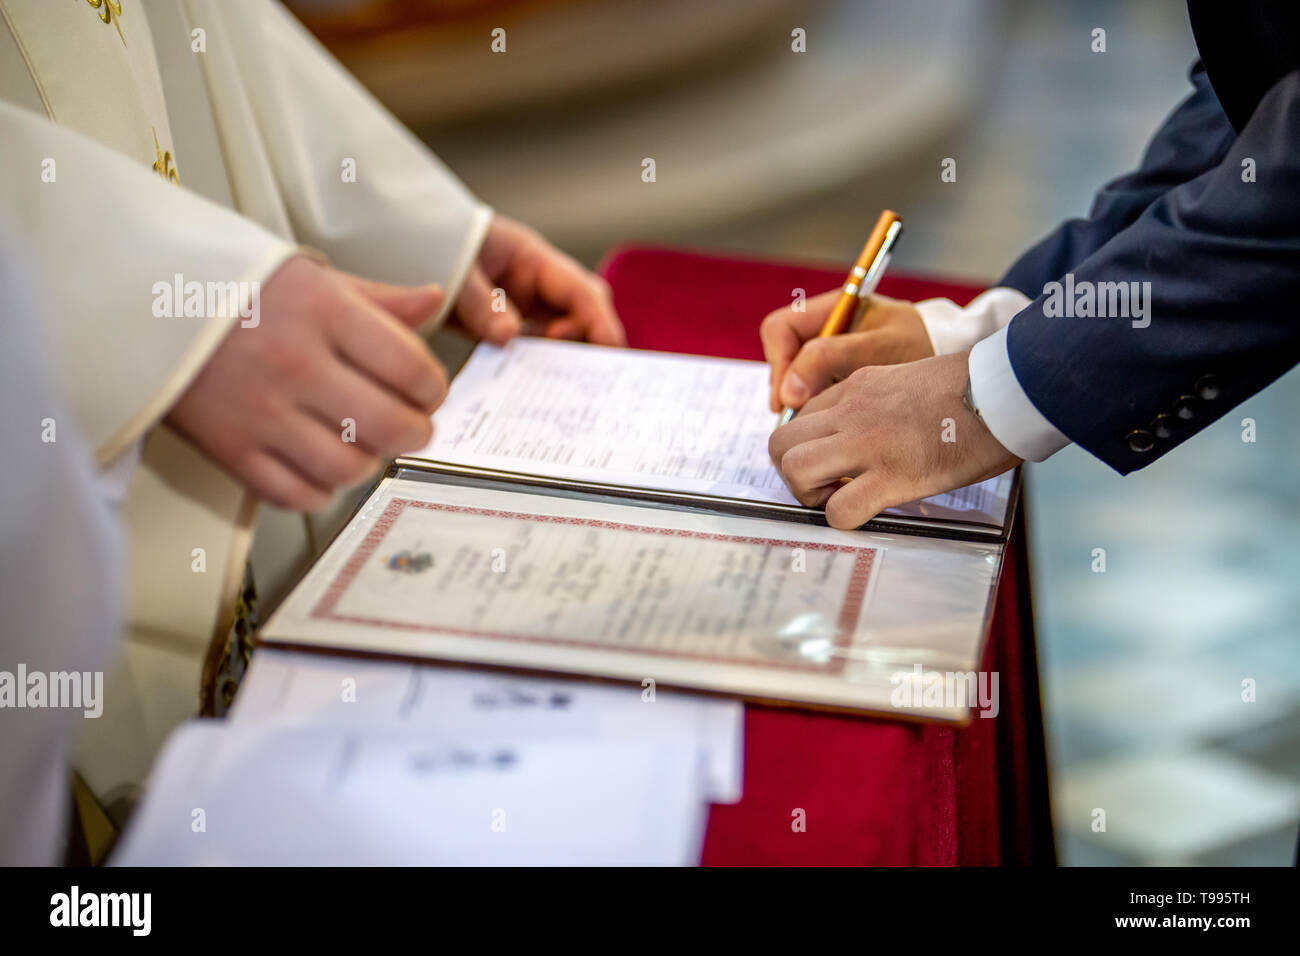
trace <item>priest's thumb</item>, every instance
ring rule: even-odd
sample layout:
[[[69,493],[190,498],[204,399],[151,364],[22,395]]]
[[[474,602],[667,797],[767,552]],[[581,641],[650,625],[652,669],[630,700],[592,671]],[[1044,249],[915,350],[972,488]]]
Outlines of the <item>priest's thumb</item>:
[[[398,286],[346,274],[346,281],[371,301],[393,315],[409,327],[417,329],[434,316],[441,307],[445,299],[445,293],[441,285],[433,284],[422,286]]]

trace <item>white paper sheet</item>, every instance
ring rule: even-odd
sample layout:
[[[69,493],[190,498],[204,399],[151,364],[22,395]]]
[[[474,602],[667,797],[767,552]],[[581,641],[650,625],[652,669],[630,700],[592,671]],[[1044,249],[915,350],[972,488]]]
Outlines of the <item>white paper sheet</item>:
[[[435,433],[430,445],[410,457],[541,475],[797,505],[768,457],[767,442],[778,418],[767,408],[768,366],[755,362],[602,347],[522,337],[503,347],[480,344],[454,381],[448,399],[434,417]],[[950,493],[891,509],[889,513],[1003,522],[1012,479],[1009,473]]]
[[[237,725],[327,726],[429,732],[461,744],[494,739],[511,739],[620,745],[630,748],[669,745],[702,753],[705,764],[705,797],[714,803],[735,803],[742,796],[743,704],[658,689],[651,702],[641,687],[603,685],[588,681],[529,677],[463,669],[259,648],[244,677],[228,720]]]
[[[394,734],[329,726],[295,728],[196,720],[172,735],[150,779],[146,796],[111,860],[114,865],[685,865],[699,862],[706,808],[700,793],[700,769],[695,753],[661,743],[634,748],[607,741],[598,744],[507,739],[458,744],[427,733]]]

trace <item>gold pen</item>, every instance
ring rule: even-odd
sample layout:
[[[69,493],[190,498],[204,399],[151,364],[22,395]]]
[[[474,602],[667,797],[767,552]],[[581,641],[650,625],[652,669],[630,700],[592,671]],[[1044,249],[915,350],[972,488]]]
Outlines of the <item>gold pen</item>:
[[[818,337],[826,337],[840,334],[850,327],[861,305],[876,288],[890,258],[893,247],[902,229],[902,218],[890,210],[884,209],[842,287],[841,294],[825,321]],[[781,413],[779,424],[784,425],[796,415],[796,409],[787,408]]]

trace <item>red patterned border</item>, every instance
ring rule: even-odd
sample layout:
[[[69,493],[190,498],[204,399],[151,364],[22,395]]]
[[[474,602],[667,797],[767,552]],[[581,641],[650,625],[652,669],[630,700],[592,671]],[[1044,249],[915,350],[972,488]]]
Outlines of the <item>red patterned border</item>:
[[[854,554],[856,558],[837,626],[834,647],[844,649],[850,644],[854,627],[861,612],[874,566],[876,549],[782,539],[750,537],[653,527],[583,518],[543,515],[459,506],[411,499],[393,498],[310,612],[311,618],[400,630],[409,630],[493,639],[578,647],[591,650],[621,650],[642,654],[721,663],[840,673],[845,665],[844,655],[835,655],[828,664],[778,662],[763,658],[749,658],[610,645],[598,646],[583,640],[542,635],[487,631],[417,624],[334,613],[334,607],[371,557],[379,548],[400,515],[407,507],[501,518],[629,531],[652,535],[726,541],[819,551],[832,551]]]

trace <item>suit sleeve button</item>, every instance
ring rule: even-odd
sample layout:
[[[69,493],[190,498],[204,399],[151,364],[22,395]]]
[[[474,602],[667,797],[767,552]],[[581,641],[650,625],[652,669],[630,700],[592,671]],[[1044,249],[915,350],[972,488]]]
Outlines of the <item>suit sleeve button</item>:
[[[1132,451],[1139,453],[1149,452],[1154,446],[1154,438],[1151,432],[1141,429],[1137,429],[1132,431],[1126,436],[1128,445]]]
[[[1173,410],[1177,418],[1183,421],[1189,421],[1196,416],[1199,401],[1196,397],[1189,395],[1181,395],[1173,406]]]
[[[1177,419],[1171,415],[1162,413],[1156,416],[1152,423],[1152,430],[1157,438],[1166,439],[1173,437],[1178,429],[1179,423]]]
[[[1202,400],[1209,401],[1215,400],[1221,394],[1221,388],[1218,380],[1216,376],[1212,374],[1208,374],[1201,377],[1195,385],[1195,391]]]

